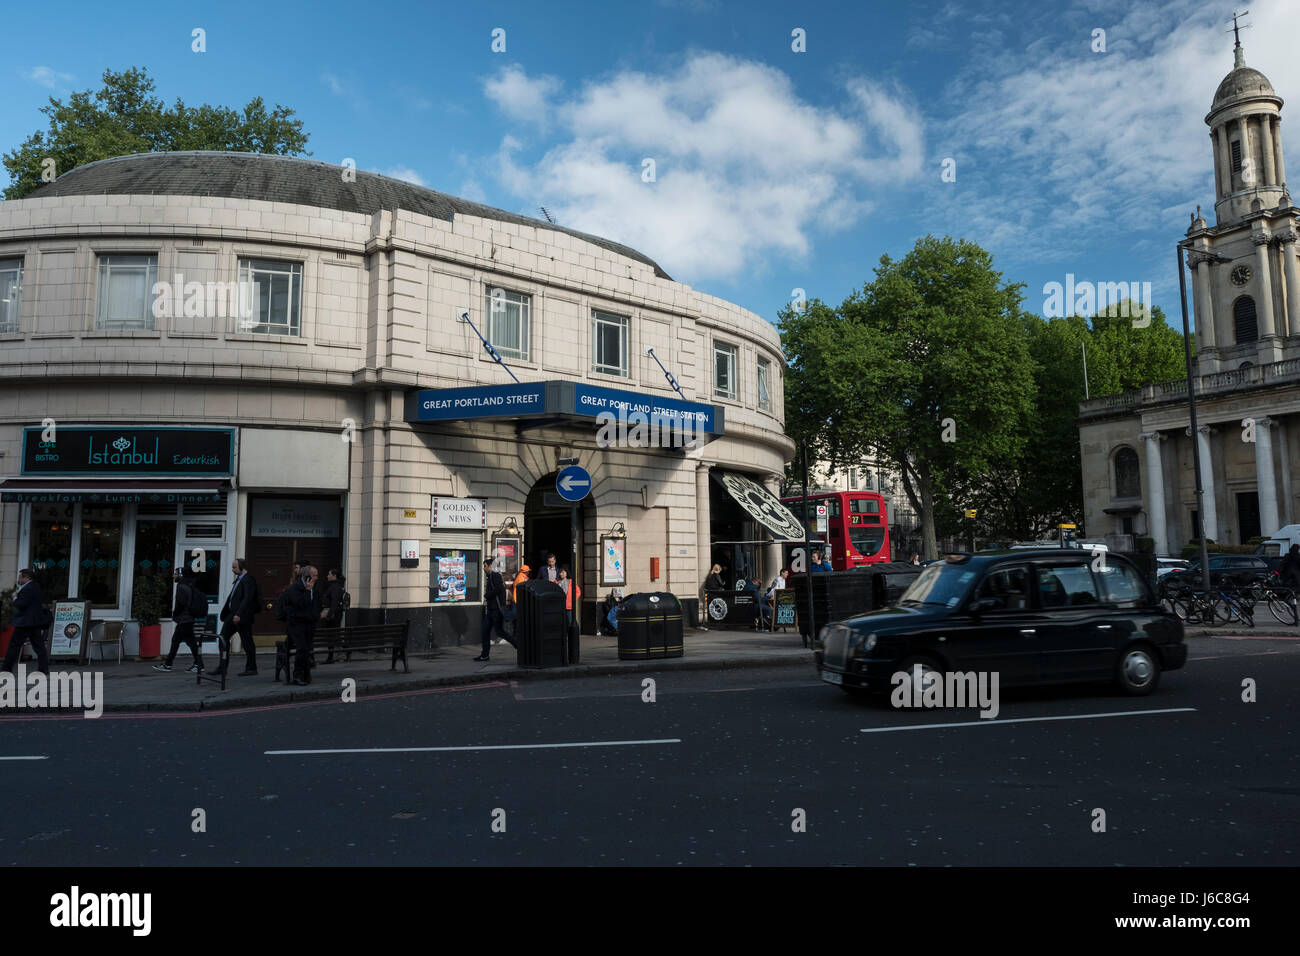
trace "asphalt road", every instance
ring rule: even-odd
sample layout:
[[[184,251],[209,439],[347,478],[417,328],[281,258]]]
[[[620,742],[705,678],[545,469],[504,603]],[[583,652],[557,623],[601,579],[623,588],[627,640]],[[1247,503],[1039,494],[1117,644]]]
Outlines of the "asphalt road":
[[[0,757],[45,757],[39,760],[0,760],[10,811],[0,818],[0,865],[651,864],[1295,866],[1300,845],[1299,640],[1195,640],[1187,668],[1166,675],[1154,696],[1130,700],[1099,686],[1004,692],[996,721],[979,720],[974,711],[900,712],[856,701],[817,680],[811,666],[674,673],[657,678],[655,703],[642,700],[642,675],[444,688],[352,703],[310,703],[227,713],[0,720]],[[1244,678],[1257,681],[1258,703],[1241,702]],[[1106,811],[1106,832],[1093,832],[1094,807]],[[796,808],[806,814],[806,832],[792,830]],[[204,810],[206,832],[192,831],[197,808]],[[519,748],[396,751],[383,748]],[[359,750],[347,753],[275,753],[305,750]],[[952,721],[965,726],[900,729]]]

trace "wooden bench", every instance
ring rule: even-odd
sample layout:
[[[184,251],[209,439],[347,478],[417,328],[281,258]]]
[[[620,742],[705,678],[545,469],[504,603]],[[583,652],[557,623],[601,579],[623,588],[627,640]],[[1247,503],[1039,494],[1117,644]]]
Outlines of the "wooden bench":
[[[396,624],[342,626],[338,628],[317,628],[312,644],[313,656],[323,651],[332,657],[341,655],[348,661],[353,653],[391,653],[392,664],[390,669],[394,670],[400,657],[405,673],[409,673],[407,651],[410,619]],[[286,684],[293,677],[292,656],[295,652],[288,639],[276,642],[275,682],[279,682],[283,672]]]

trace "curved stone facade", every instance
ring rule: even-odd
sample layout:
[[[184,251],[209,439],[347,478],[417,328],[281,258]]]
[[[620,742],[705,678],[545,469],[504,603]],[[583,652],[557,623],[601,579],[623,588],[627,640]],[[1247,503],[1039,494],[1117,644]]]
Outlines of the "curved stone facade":
[[[739,471],[772,485],[794,450],[782,431],[782,355],[776,329],[761,317],[666,277],[652,261],[625,247],[483,207],[425,205],[424,213],[386,204],[349,210],[282,200],[285,195],[322,203],[312,177],[346,177],[347,171],[301,160],[221,154],[159,154],[93,163],[28,199],[0,203],[0,290],[22,288],[0,323],[0,471],[11,489],[34,477],[23,465],[23,432],[51,419],[58,426],[233,428],[237,437],[224,515],[199,505],[200,524],[222,525],[211,551],[249,556],[267,589],[288,576],[255,565],[292,537],[294,552],[318,563],[341,562],[355,607],[427,615],[438,638],[478,632],[471,599],[439,625],[430,574],[432,496],[486,502],[485,542],[508,515],[525,524],[525,510],[562,458],[577,458],[592,474],[594,489],[583,510],[583,591],[589,603],[608,592],[596,571],[600,535],[621,521],[627,532],[627,590],[670,590],[689,598],[707,571],[709,467]],[[404,401],[413,390],[509,384],[510,376],[486,352],[472,326],[491,336],[491,309],[516,332],[527,303],[527,331],[508,364],[519,380],[587,383],[653,398],[678,399],[648,349],[677,377],[685,399],[723,409],[726,433],[695,450],[599,447],[593,429],[571,421],[456,420],[430,425],[405,421]],[[96,617],[128,617],[138,527],[151,509],[130,501],[103,515],[83,491],[67,521],[121,522],[118,585]],[[42,547],[39,506],[10,496],[3,509],[0,575],[10,577]],[[342,515],[337,542],[312,555],[311,537],[331,540],[329,526],[269,527],[263,515],[294,499],[334,507]],[[429,190],[355,172],[371,205]],[[226,298],[247,278],[266,292],[251,320]],[[223,190],[274,199],[205,194],[204,171],[217,180],[236,161],[246,170]],[[728,380],[715,382],[715,347],[735,350]],[[196,541],[183,510],[176,512],[178,549]],[[80,569],[94,547],[83,540],[61,559]],[[152,193],[173,163],[185,163],[192,173]],[[399,547],[419,541],[419,566],[404,568]],[[295,192],[265,186],[276,177],[307,183]],[[88,476],[52,474],[50,481],[85,485]],[[498,287],[511,298],[509,312],[491,304]],[[767,403],[759,402],[759,363],[765,363]],[[136,309],[142,286],[149,285],[147,311]],[[659,576],[650,580],[650,558],[659,558]],[[72,569],[71,590],[87,575]],[[221,573],[219,599],[230,585]]]

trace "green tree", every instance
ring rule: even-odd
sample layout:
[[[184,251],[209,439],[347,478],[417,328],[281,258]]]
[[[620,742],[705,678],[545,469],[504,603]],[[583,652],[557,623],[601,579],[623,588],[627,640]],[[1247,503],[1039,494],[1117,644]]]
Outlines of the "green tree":
[[[987,474],[1004,461],[1017,458],[1024,443],[1023,424],[1032,412],[1033,379],[1020,310],[1020,286],[1003,284],[989,253],[969,241],[926,236],[898,263],[883,255],[872,280],[834,311],[815,300],[805,312],[782,311],[780,326],[789,369],[786,382],[787,427],[796,441],[807,440],[820,459],[849,460],[864,458],[872,447],[900,472],[905,493],[921,519],[925,556],[936,556],[936,505],[949,483],[974,474]]]
[[[102,74],[103,86],[97,93],[89,90],[72,94],[67,102],[51,97],[48,105],[41,110],[48,118],[48,130],[35,132],[17,148],[4,155],[3,162],[12,179],[5,193],[5,199],[22,199],[41,185],[44,160],[53,159],[56,175],[100,159],[143,152],[186,150],[218,150],[293,155],[303,155],[308,137],[292,109],[278,105],[269,113],[261,97],[254,98],[241,111],[207,104],[189,108],[179,99],[168,109],[153,93],[156,85],[145,69],[131,68],[119,73],[107,70]]]

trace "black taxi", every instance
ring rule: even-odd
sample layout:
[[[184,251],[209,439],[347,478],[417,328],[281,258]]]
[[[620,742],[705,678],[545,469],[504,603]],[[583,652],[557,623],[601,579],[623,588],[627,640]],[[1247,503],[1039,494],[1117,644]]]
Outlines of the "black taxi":
[[[1162,607],[1144,577],[1133,564],[1119,554],[1065,549],[1041,549],[953,555],[924,569],[894,606],[825,626],[819,635],[815,655],[821,678],[850,692],[888,691],[895,672],[911,673],[917,664],[926,672],[997,672],[1001,686],[1113,680],[1126,695],[1146,695],[1156,688],[1162,671],[1182,668],[1188,655],[1181,621]]]

